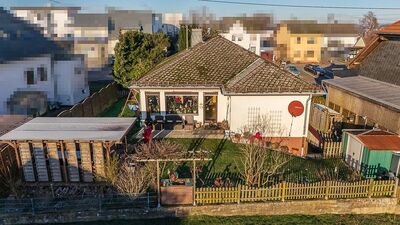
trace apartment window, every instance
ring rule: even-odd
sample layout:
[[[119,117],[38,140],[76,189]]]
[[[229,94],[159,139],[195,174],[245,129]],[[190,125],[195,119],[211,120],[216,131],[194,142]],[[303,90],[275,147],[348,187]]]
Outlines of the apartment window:
[[[91,47],[90,49],[91,51],[95,51],[95,47]]]
[[[296,50],[294,53],[294,57],[296,58],[300,58],[301,56],[301,51],[300,50]]]
[[[41,14],[39,13],[37,13],[36,18],[37,16],[37,20],[40,20],[38,21],[43,20],[43,18]]]
[[[254,53],[256,52],[256,47],[253,46],[252,48],[251,46],[249,50]]]
[[[180,94],[172,93],[170,94],[166,94],[166,107],[167,113],[172,114],[198,114],[198,95],[196,94]]]
[[[47,70],[44,66],[40,66],[42,67],[37,68],[37,73],[40,81],[47,81],[48,79],[47,74]]]
[[[236,37],[237,36],[233,35],[232,34],[231,41],[236,41]]]
[[[243,36],[238,36],[238,41],[242,41],[243,40]]]
[[[296,39],[297,44],[301,44],[301,37],[297,37],[297,41]]]
[[[314,51],[313,50],[310,50],[306,51],[306,52],[305,56],[308,57],[314,57]]]
[[[25,71],[26,80],[28,85],[32,85],[35,84],[34,74],[34,70],[32,69],[27,69],[29,70]]]
[[[314,37],[308,37],[307,40],[307,44],[315,44],[316,41]]]

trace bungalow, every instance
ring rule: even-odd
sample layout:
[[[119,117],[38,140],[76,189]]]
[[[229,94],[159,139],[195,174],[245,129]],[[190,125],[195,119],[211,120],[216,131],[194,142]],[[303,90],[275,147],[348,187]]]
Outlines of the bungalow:
[[[140,92],[140,109],[142,118],[153,117],[162,117],[172,114],[179,115],[184,119],[193,118],[199,124],[205,125],[216,124],[223,122],[228,123],[230,132],[241,133],[247,130],[251,132],[260,131],[263,136],[284,139],[287,147],[301,155],[306,155],[305,142],[309,120],[311,99],[313,95],[321,94],[320,90],[315,86],[293,75],[236,44],[222,37],[218,36],[205,43],[201,43],[190,49],[181,52],[167,59],[131,85],[131,89]],[[265,125],[260,129],[259,124]]]
[[[400,165],[398,152],[400,151],[400,137],[397,135],[389,132],[376,129],[371,130],[353,129],[349,129],[343,131],[343,143],[342,147],[343,153],[343,157],[347,164],[356,170],[361,172],[364,177],[371,178],[379,175],[383,175],[390,171],[397,175],[399,174]]]

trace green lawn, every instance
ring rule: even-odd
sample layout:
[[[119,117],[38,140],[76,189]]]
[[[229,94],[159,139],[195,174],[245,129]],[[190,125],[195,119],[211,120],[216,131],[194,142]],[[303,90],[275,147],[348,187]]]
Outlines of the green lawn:
[[[70,223],[70,225],[134,225],[138,224],[143,225],[265,225],[294,225],[298,224],[305,225],[326,225],[330,224],[347,225],[384,225],[399,224],[400,219],[400,215],[393,215],[381,214],[379,215],[322,215],[314,216],[296,215],[274,216],[245,216],[223,217],[208,217],[204,216],[198,217],[172,218],[153,219],[145,220],[120,220],[96,222],[76,223]]]
[[[220,176],[224,178],[229,177],[230,180],[235,182],[235,183],[240,181],[240,159],[239,146],[236,144],[228,140],[210,139],[167,139],[169,140],[184,145],[189,150],[205,150],[210,152],[210,156],[213,160],[206,163],[200,163],[203,167],[200,176],[205,185],[212,185],[215,178]],[[319,160],[317,159],[305,159],[293,156],[292,160],[281,169],[277,178],[290,182],[298,182],[307,181],[311,182],[323,180],[349,180],[353,179],[351,169],[348,168],[342,160],[338,159]],[[184,165],[184,169],[190,165]],[[184,172],[183,168],[181,171]]]

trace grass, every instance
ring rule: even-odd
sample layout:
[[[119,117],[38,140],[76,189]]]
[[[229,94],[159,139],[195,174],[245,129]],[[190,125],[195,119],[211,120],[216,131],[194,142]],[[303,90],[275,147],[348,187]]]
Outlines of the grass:
[[[208,185],[212,184],[215,178],[219,176],[225,178],[229,177],[230,181],[239,182],[240,180],[240,174],[241,166],[239,145],[236,144],[228,140],[210,139],[167,139],[169,140],[183,145],[189,150],[200,150],[198,149],[209,151],[213,160],[199,165],[203,165],[202,173],[199,174],[202,179],[204,179],[204,185]],[[313,159],[305,159],[293,156],[292,160],[283,167],[276,178],[290,182],[301,182],[306,181],[313,182],[323,180],[350,180],[353,174],[352,170],[348,168],[342,160],[338,159],[329,159],[325,160]],[[183,168],[191,166],[183,164]],[[336,169],[337,173],[334,172]]]
[[[337,215],[327,214],[325,215],[295,215],[273,216],[244,216],[222,217],[216,217],[202,216],[178,218],[170,218],[139,220],[123,220],[105,221],[93,222],[71,223],[68,225],[134,225],[138,224],[143,225],[200,225],[276,225],[293,225],[297,224],[308,225],[328,225],[332,224],[347,225],[384,225],[399,224],[400,216],[398,215],[381,214],[377,215]]]

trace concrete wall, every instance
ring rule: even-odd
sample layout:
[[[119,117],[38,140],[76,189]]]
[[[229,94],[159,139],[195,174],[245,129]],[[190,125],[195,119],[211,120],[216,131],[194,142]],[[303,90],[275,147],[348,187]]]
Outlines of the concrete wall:
[[[40,224],[53,223],[68,223],[88,221],[125,219],[132,219],[176,217],[199,216],[258,216],[281,215],[291,215],[295,214],[306,215],[339,214],[400,214],[400,208],[397,204],[397,198],[373,198],[371,199],[355,199],[333,200],[321,200],[299,201],[241,204],[220,205],[198,206],[175,207],[146,209],[136,209],[95,211],[85,210],[78,212],[69,212],[49,214],[27,214],[15,216],[16,215],[0,215],[0,223],[7,225],[16,224],[29,224],[36,223]]]

